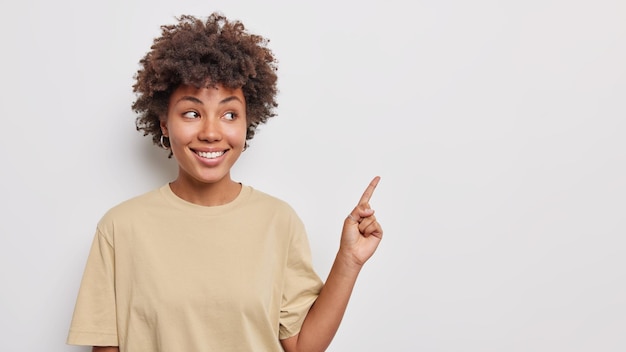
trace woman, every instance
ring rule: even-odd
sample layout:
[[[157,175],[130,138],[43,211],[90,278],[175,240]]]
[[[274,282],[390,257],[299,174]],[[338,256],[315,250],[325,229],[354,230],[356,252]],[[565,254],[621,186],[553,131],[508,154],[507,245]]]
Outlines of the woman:
[[[68,338],[69,344],[94,346],[93,351],[321,351],[327,348],[338,328],[360,269],[375,251],[382,236],[382,230],[368,203],[379,180],[374,177],[358,203],[345,220],[339,250],[326,282],[322,283],[312,268],[309,245],[303,225],[293,209],[282,201],[231,179],[230,170],[254,135],[256,127],[274,115],[276,88],[276,62],[263,37],[248,33],[243,24],[214,13],[204,21],[191,16],[182,16],[175,25],[163,26],[151,49],[141,61],[134,88],[138,96],[132,108],[138,113],[137,128],[153,138],[155,143],[171,151],[179,166],[179,173],[174,181],[153,191],[126,201],[110,209],[99,222],[81,285]]]

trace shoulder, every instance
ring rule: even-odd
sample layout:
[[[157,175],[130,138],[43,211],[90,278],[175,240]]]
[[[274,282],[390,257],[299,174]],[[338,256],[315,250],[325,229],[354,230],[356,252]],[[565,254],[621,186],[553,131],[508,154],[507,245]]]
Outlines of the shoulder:
[[[98,225],[99,227],[110,226],[114,223],[135,218],[137,215],[147,211],[147,209],[155,206],[162,202],[161,187],[136,196],[132,197],[117,204],[112,207],[107,211],[105,213],[100,220]]]
[[[258,224],[258,228],[267,228],[284,238],[300,237],[305,236],[306,232],[304,223],[297,212],[288,202],[283,199],[258,190],[248,186],[250,193],[247,199],[246,206],[240,208],[244,212],[237,215],[245,217],[248,223]]]
[[[297,212],[288,202],[283,199],[253,188],[248,186],[250,192],[245,210],[245,216],[250,219],[264,219],[271,222],[273,224],[282,224],[279,226],[286,226],[291,229],[295,228],[299,229],[304,227],[301,218]]]
[[[271,195],[267,193],[254,188],[250,186],[244,186],[249,193],[249,204],[256,206],[267,208],[277,211],[289,213],[293,213],[295,216],[295,211],[291,205],[284,200],[275,196]]]

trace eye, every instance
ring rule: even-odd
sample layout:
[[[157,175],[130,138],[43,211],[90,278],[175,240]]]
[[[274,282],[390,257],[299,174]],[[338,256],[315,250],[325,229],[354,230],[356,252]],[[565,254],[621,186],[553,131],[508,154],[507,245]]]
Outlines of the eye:
[[[200,116],[197,112],[193,111],[189,111],[184,113],[183,112],[183,117],[191,119],[195,119],[200,117]]]
[[[234,120],[239,116],[234,112],[227,112],[222,116],[227,120]]]

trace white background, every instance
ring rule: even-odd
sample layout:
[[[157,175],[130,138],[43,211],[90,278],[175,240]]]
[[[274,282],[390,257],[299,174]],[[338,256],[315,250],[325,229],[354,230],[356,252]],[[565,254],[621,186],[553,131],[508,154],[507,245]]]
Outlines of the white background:
[[[88,351],[64,344],[82,272],[97,221],[107,209],[128,198],[159,186],[176,176],[175,162],[134,129],[132,78],[162,24],[171,24],[180,13],[204,16],[215,10],[244,22],[251,31],[271,38],[270,46],[279,60],[279,115],[261,129],[233,171],[235,179],[286,200],[297,210],[308,228],[316,269],[325,278],[337,248],[341,223],[373,175],[383,178],[371,202],[385,230],[384,242],[363,271],[331,351],[626,351],[626,4],[623,0],[437,1],[319,1],[303,3],[283,1],[133,1],[26,0],[1,2],[0,9],[0,119],[1,211],[0,216],[0,332],[3,351]]]

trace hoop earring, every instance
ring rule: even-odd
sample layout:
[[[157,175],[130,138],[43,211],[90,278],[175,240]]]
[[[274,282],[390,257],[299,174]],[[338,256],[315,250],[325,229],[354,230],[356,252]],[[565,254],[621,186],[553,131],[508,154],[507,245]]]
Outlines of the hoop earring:
[[[169,142],[169,138],[167,136],[161,135],[160,140],[160,145],[163,149],[168,150],[170,149]],[[168,138],[168,145],[166,146],[164,142],[165,142],[164,138]]]

